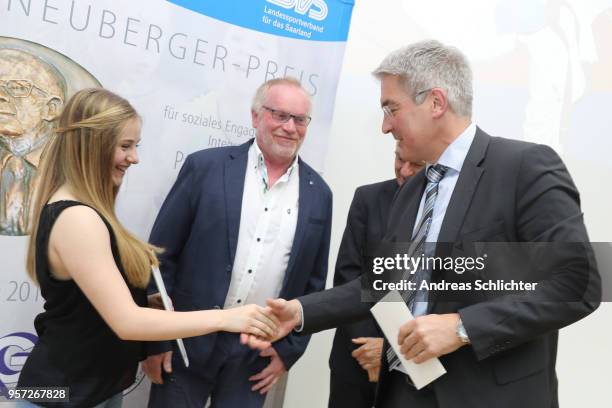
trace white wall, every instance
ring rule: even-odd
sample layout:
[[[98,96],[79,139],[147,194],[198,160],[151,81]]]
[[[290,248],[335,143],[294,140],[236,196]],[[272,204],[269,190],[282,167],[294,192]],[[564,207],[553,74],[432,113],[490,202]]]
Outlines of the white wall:
[[[612,195],[609,188],[612,171],[609,163],[611,118],[607,110],[612,96],[612,83],[609,79],[612,49],[603,39],[612,37],[611,5],[609,1],[592,1],[587,5],[568,0],[569,6],[559,11],[559,20],[547,21],[542,15],[544,1],[471,0],[466,8],[466,2],[447,1],[425,2],[391,0],[356,0],[344,64],[338,90],[331,141],[324,175],[334,193],[334,215],[328,284],[332,279],[336,255],[354,190],[356,186],[392,178],[393,137],[380,132],[379,85],[369,74],[388,52],[405,44],[425,38],[436,38],[460,47],[472,62],[475,75],[474,119],[487,133],[542,142],[561,134],[565,144],[555,146],[561,153],[582,195],[582,206],[592,241],[612,241],[607,211]],[[612,360],[612,304],[603,304],[593,315],[561,331],[557,369],[559,380],[561,407],[609,406],[609,374],[604,371]],[[314,335],[306,353],[290,372],[284,406],[294,408],[318,408],[327,406],[329,371],[327,363],[334,331],[330,330]],[[503,5],[512,3],[515,15],[509,18]],[[547,95],[555,92],[557,99],[547,100]]]

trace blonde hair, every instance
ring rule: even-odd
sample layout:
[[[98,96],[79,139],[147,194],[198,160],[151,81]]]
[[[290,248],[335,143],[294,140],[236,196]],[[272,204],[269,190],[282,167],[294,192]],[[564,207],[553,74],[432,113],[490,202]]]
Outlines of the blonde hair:
[[[111,174],[113,159],[119,135],[128,120],[139,119],[138,114],[127,100],[107,90],[99,88],[83,89],[73,95],[66,104],[59,119],[58,128],[44,150],[39,171],[40,181],[33,208],[33,219],[27,257],[27,270],[30,277],[36,282],[36,243],[41,211],[53,194],[64,184],[68,184],[77,200],[94,208],[109,222],[116,239],[122,265],[129,282],[134,286],[145,288],[149,281],[151,265],[158,265],[157,255],[159,249],[139,239],[124,228],[115,216],[115,202],[118,189],[113,182]]]

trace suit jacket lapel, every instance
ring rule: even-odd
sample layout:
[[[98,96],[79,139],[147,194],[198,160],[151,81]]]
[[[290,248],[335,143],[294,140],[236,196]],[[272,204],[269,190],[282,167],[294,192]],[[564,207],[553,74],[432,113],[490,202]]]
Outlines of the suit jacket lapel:
[[[464,162],[445,214],[436,245],[436,256],[444,258],[451,255],[461,228],[484,170],[480,165],[484,157],[491,137],[478,128],[477,129],[474,139]],[[438,292],[430,292],[428,304],[428,312],[431,313],[437,305],[438,299]],[[432,276],[432,281],[437,281],[441,279],[441,275],[434,272]]]
[[[384,233],[388,218],[392,202],[394,196],[397,191],[397,187],[396,180],[392,180],[392,182],[387,182],[384,189],[381,193],[378,198],[378,208],[379,220],[381,228]]]
[[[228,233],[228,241],[231,264],[233,264],[235,256],[239,231],[242,200],[244,188],[244,183],[246,175],[246,168],[248,160],[248,151],[254,139],[239,146],[236,150],[232,150],[225,162],[224,175],[225,200],[226,210],[226,217]]]
[[[387,229],[391,234],[385,234],[386,240],[393,242],[401,242],[406,243],[412,240],[412,235],[420,202],[426,183],[425,172],[422,170],[408,180],[396,194],[387,222],[387,224],[393,219],[396,225],[387,225]]]
[[[290,256],[281,291],[281,294],[287,286],[290,278],[295,268],[296,260],[300,252],[308,224],[313,205],[314,183],[312,179],[311,171],[306,169],[301,159],[298,156],[299,170],[299,188],[298,211],[298,218]]]
[[[478,127],[474,139],[465,160],[445,214],[438,238],[438,242],[446,242],[453,243],[456,239],[481,177],[484,171],[480,164],[484,158],[490,137]]]

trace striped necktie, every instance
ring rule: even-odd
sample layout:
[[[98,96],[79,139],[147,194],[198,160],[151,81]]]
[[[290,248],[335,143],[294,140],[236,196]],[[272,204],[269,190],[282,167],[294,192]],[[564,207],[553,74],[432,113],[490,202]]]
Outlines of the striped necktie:
[[[448,167],[438,164],[427,168],[426,177],[428,181],[425,190],[425,202],[420,220],[408,251],[409,257],[432,256],[431,252],[434,246],[430,245],[425,246],[426,239],[433,219],[433,211],[438,191],[438,187],[439,183],[447,172]],[[427,296],[427,292],[417,290],[411,291],[406,289],[401,295],[412,312],[416,302],[425,301]],[[429,281],[430,270],[420,267],[415,273],[411,274],[408,270],[404,272],[403,279],[413,281],[417,283],[417,288],[421,281],[425,280]],[[391,347],[388,347],[386,355],[390,371],[399,367],[401,362]]]

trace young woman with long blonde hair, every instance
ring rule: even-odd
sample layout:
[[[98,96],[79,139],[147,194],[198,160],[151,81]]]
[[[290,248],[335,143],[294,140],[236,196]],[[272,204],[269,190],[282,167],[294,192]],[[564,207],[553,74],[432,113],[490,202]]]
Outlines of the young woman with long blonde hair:
[[[264,308],[254,305],[231,309],[184,312],[172,312],[147,308],[146,287],[150,278],[151,267],[157,265],[156,253],[161,250],[140,240],[121,225],[114,212],[115,199],[126,170],[138,162],[137,147],[140,140],[141,120],[132,106],[124,99],[104,89],[87,89],[78,92],[68,101],[60,117],[57,132],[45,150],[39,174],[41,178],[34,207],[34,218],[27,258],[27,269],[31,278],[39,283],[45,302],[45,311],[36,317],[35,324],[39,339],[24,366],[18,383],[18,387],[70,387],[70,402],[61,406],[78,407],[116,407],[121,405],[121,392],[133,383],[139,361],[144,358],[142,341],[165,340],[202,335],[217,331],[244,332],[268,338],[274,334],[278,321]],[[23,402],[22,406],[33,406],[28,402]]]

